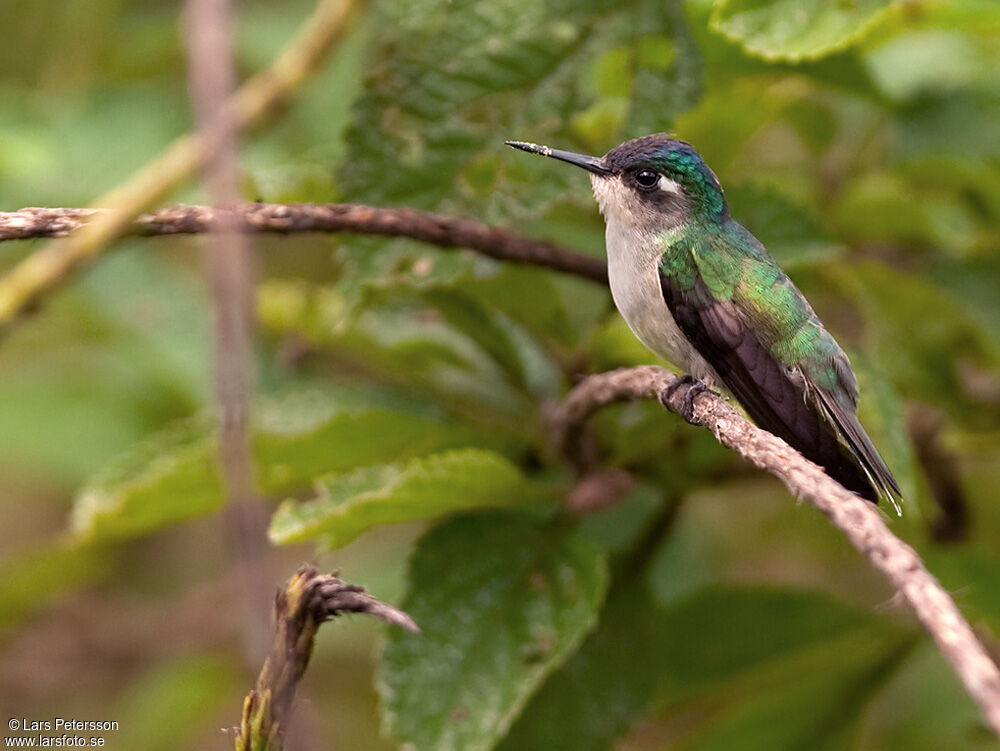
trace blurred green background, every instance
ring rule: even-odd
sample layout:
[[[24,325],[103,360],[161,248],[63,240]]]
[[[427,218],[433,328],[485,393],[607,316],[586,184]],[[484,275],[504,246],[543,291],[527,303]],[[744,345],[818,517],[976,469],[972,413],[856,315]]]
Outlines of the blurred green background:
[[[282,504],[272,521],[274,587],[308,559],[411,611],[426,631],[421,640],[393,633],[375,657],[381,626],[351,618],[323,627],[297,710],[293,749],[472,749],[984,749],[998,746],[942,659],[879,577],[822,518],[694,428],[646,403],[606,409],[592,425],[605,463],[629,470],[637,485],[621,505],[576,521],[557,512],[573,477],[544,450],[540,406],[564,393],[578,374],[655,361],[626,330],[604,289],[588,282],[403,241],[336,236],[256,237],[259,277],[253,444],[261,490]],[[604,230],[583,175],[502,147],[512,137],[599,154],[627,138],[668,130],[693,143],[724,184],[732,212],[767,244],[850,355],[862,385],[862,418],[900,480],[907,503],[891,528],[916,547],[995,654],[1000,649],[1000,6],[992,0],[718,0],[611,2],[607,0],[383,0],[374,4],[277,121],[245,137],[243,186],[247,200],[360,202],[411,206],[475,217],[601,255]],[[128,239],[0,343],[0,703],[10,717],[117,719],[109,748],[225,748],[253,673],[241,658],[239,597],[223,537],[211,422],[210,319],[195,238]],[[0,0],[6,26],[0,64],[0,208],[83,205],[123,181],[190,125],[179,4],[147,0]],[[314,9],[310,2],[239,3],[239,71],[262,70]],[[33,240],[0,246],[4,268],[44,245]],[[201,200],[193,181],[175,200]]]

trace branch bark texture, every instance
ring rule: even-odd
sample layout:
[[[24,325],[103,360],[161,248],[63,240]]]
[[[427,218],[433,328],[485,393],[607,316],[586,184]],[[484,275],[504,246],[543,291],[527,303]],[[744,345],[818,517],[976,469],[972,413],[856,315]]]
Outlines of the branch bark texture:
[[[252,203],[233,206],[228,209],[238,229],[248,232],[287,234],[312,232],[327,233],[349,232],[390,237],[407,237],[443,248],[467,248],[498,260],[545,267],[603,283],[608,280],[605,261],[547,241],[528,238],[503,228],[491,226],[475,220],[406,208],[383,208],[354,204],[274,204]],[[0,241],[73,235],[90,222],[98,220],[105,212],[100,209],[61,208],[27,208],[12,212],[0,212]],[[211,231],[221,210],[206,206],[178,205],[141,215],[124,228],[124,233],[142,236],[196,234]],[[3,289],[0,285],[0,325],[3,321]]]
[[[722,397],[704,392],[694,398],[693,422],[711,430],[719,441],[749,461],[779,478],[796,497],[806,500],[822,512],[874,566],[889,578],[934,640],[995,733],[1000,736],[1000,671],[977,639],[974,632],[947,593],[925,567],[917,553],[890,531],[876,507],[840,486],[820,469],[778,438],[750,423]],[[679,414],[688,387],[676,387],[668,400],[664,395],[678,377],[659,367],[637,367],[591,376],[582,381],[548,417],[556,448],[570,453],[584,422],[595,411],[614,402],[658,398],[665,407]]]
[[[406,613],[384,604],[364,592],[363,588],[344,583],[334,575],[322,575],[314,568],[304,565],[277,595],[274,606],[275,630],[269,654],[258,676],[255,686],[245,698],[240,725],[236,728],[235,751],[279,751],[283,747],[284,733],[288,725],[297,685],[306,670],[313,650],[316,633],[322,623],[342,613],[359,613],[366,614],[411,631],[420,630]]]

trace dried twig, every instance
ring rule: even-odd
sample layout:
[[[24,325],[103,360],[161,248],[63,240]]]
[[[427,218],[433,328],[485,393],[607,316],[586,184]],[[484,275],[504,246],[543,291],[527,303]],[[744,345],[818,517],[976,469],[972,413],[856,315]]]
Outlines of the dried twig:
[[[212,151],[213,144],[200,134],[179,137],[131,179],[98,199],[95,205],[109,208],[98,213],[85,229],[68,240],[51,244],[23,260],[0,279],[0,330],[8,328],[20,314],[32,308],[48,290],[61,284],[82,266],[99,257],[140,212],[147,210],[159,202],[203,164]],[[225,114],[239,131],[261,122],[278,108],[319,66],[336,40],[349,28],[353,9],[362,0],[321,0],[314,14],[268,69],[248,80],[225,105]]]
[[[407,237],[444,248],[467,248],[499,260],[546,267],[603,283],[608,279],[604,259],[584,255],[551,242],[528,238],[506,229],[490,226],[474,220],[405,208],[394,209],[352,204],[268,204],[252,203],[229,208],[240,229],[250,232],[289,234],[312,232],[348,232],[394,237]],[[69,236],[104,213],[99,209],[57,208],[27,208],[14,212],[0,212],[0,240]],[[177,205],[142,215],[123,228],[124,233],[146,236],[204,233],[210,230],[217,218],[219,210],[203,206]],[[3,290],[0,286],[0,311]]]
[[[281,751],[284,732],[288,725],[296,688],[308,664],[319,625],[330,618],[346,612],[367,614],[414,632],[420,629],[406,613],[384,604],[364,592],[362,588],[346,584],[334,575],[322,575],[312,567],[304,566],[277,595],[275,602],[275,631],[269,655],[263,665],[254,688],[245,698],[240,726],[236,729],[235,751]]]
[[[694,422],[711,430],[719,441],[759,467],[778,477],[795,496],[807,500],[825,515],[873,565],[890,579],[935,641],[994,731],[1000,736],[1000,673],[947,593],[925,567],[916,552],[890,532],[876,507],[840,486],[820,469],[778,438],[747,421],[725,399],[708,392],[694,397]],[[582,381],[549,416],[553,440],[560,451],[570,450],[585,420],[597,409],[620,400],[659,399],[668,409],[679,413],[688,387],[677,387],[668,400],[663,396],[678,377],[658,367],[638,367],[591,376]]]

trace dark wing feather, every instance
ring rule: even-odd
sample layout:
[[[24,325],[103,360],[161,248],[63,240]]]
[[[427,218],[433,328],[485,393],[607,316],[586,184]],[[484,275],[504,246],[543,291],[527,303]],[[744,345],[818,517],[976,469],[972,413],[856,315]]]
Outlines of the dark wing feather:
[[[864,459],[879,456],[854,417],[853,424],[841,405],[826,406],[821,396],[818,404],[813,394],[818,393],[798,369],[785,367],[775,359],[757,337],[736,305],[730,300],[715,300],[700,280],[691,290],[682,290],[667,276],[660,273],[661,287],[667,305],[680,329],[706,361],[711,364],[726,386],[758,426],[780,437],[805,456],[821,466],[834,479],[850,490],[874,502],[879,498],[869,476],[890,478],[886,486],[895,489],[895,483],[879,458],[877,465]],[[860,461],[852,461],[837,436],[843,434],[847,447]],[[869,464],[881,469],[872,473]]]

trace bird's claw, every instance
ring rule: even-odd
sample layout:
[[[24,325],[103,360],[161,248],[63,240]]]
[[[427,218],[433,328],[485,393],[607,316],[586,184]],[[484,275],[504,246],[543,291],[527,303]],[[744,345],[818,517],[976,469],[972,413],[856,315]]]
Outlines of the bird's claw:
[[[677,411],[688,423],[695,424],[694,415],[694,400],[698,395],[706,392],[715,393],[701,381],[688,374],[683,374],[677,378],[660,393],[659,400],[665,408],[672,409],[670,402],[673,396],[680,387],[688,387],[681,404]]]

